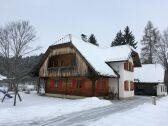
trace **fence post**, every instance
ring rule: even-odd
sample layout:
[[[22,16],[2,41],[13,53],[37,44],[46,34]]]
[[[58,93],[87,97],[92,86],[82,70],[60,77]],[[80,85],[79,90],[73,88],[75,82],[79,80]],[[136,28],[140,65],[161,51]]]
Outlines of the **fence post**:
[[[155,105],[156,105],[156,96],[152,96],[152,104]]]

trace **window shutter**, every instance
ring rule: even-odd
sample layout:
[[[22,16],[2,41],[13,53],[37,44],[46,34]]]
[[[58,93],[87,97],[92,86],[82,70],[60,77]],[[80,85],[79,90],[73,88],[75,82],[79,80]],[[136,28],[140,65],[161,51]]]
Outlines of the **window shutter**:
[[[126,86],[127,82],[125,80],[124,82],[124,89],[126,92]]]
[[[50,80],[50,88],[54,88],[54,80],[52,80],[54,79]]]
[[[85,88],[85,79],[82,79],[81,82],[82,89],[84,92]]]
[[[104,80],[104,90],[106,90],[107,84],[107,80],[105,78]]]
[[[75,89],[76,84],[76,80],[74,78],[72,81],[72,89]]]
[[[134,90],[135,89],[134,84],[134,82],[132,82],[132,90]]]
[[[62,87],[62,80],[59,80],[58,83],[58,88],[61,89]]]
[[[132,63],[129,63],[129,71],[132,71]]]
[[[101,89],[100,88],[100,78],[97,82],[97,90]]]

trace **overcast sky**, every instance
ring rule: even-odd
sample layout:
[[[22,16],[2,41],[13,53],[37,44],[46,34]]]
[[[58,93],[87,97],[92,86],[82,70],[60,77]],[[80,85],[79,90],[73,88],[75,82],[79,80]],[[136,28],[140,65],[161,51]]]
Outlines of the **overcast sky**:
[[[143,32],[145,25],[150,19],[156,27],[157,26],[161,31],[168,27],[168,0],[0,0],[0,25],[4,25],[10,21],[25,20],[29,20],[30,22],[36,29],[38,38],[33,46],[39,45],[43,47],[39,52],[44,52],[48,47],[50,45],[54,43],[58,38],[70,33],[76,35],[74,36],[79,36],[83,33],[87,35],[94,33],[97,39],[100,46],[105,47],[109,46],[116,34],[120,29],[123,30],[125,26],[129,25],[137,41],[140,42]],[[138,52],[140,49],[139,45]]]

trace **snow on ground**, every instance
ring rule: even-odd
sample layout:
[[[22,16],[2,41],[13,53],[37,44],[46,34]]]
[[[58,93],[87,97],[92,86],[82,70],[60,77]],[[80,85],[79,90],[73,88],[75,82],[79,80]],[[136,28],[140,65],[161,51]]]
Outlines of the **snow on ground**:
[[[97,121],[93,122],[92,122],[86,125],[93,126],[131,126],[129,125],[138,126],[167,126],[168,122],[168,96],[167,96],[157,101],[157,105],[155,106],[149,103],[146,103],[135,108],[127,111],[111,115],[103,118]]]
[[[10,126],[12,124],[16,124],[20,122],[31,121],[36,120],[34,121],[42,120],[46,120],[51,118],[54,117],[66,114],[73,112],[85,110],[97,107],[100,107],[109,105],[113,104],[109,101],[105,100],[101,100],[95,97],[89,98],[80,99],[76,100],[65,99],[48,97],[43,96],[39,96],[34,92],[33,94],[31,91],[31,94],[20,93],[22,97],[23,101],[22,102],[18,101],[17,104],[17,106],[12,106],[13,104],[13,98],[11,99],[5,99],[4,103],[0,103],[0,125],[4,125],[10,122]],[[0,95],[0,100],[1,100],[3,96],[1,92]]]

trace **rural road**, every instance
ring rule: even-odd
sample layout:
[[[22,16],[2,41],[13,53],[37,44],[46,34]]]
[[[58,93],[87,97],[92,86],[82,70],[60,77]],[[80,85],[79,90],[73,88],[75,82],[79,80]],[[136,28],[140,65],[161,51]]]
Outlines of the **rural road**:
[[[24,125],[29,126],[29,125],[34,126],[86,126],[84,125],[88,122],[97,120],[101,118],[109,115],[112,114],[119,112],[126,111],[130,109],[135,108],[137,106],[147,102],[151,102],[151,97],[141,96],[136,96],[132,99],[128,100],[112,101],[113,103],[113,105],[111,105],[103,107],[96,108],[88,110],[77,112],[72,113],[60,116],[54,117],[51,119],[43,121],[37,122],[36,121],[29,123],[25,124],[27,123],[25,121]]]

